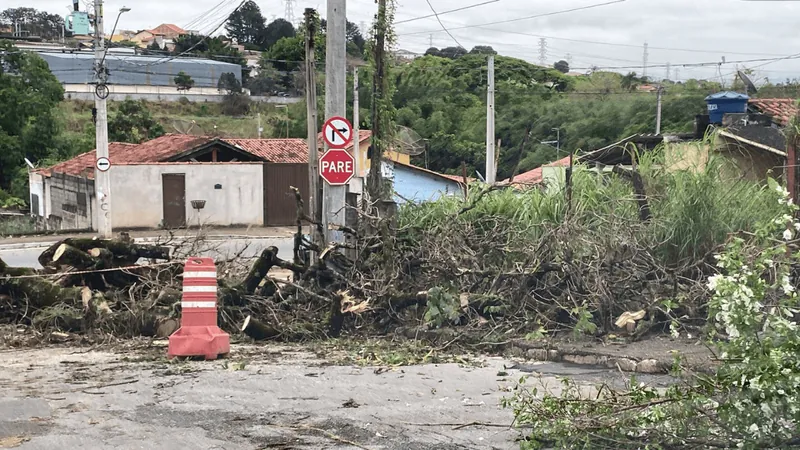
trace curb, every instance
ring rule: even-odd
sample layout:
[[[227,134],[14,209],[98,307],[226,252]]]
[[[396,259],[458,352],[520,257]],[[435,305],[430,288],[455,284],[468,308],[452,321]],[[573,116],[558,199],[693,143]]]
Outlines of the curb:
[[[549,362],[563,362],[581,365],[588,365],[608,368],[630,373],[655,374],[668,374],[674,365],[674,360],[670,358],[656,358],[640,359],[628,356],[614,355],[598,351],[589,351],[572,348],[566,349],[561,347],[556,343],[533,343],[526,341],[515,340],[510,343],[512,353],[529,358],[536,361]],[[713,373],[713,369],[709,367],[691,367],[695,372]]]
[[[47,241],[3,244],[0,240],[0,251],[20,250],[46,248],[59,241]],[[234,239],[235,240],[256,240],[279,239],[291,239],[291,236],[257,236],[235,235],[211,235],[204,238],[209,241],[217,241]],[[159,237],[144,237],[142,238],[133,238],[136,243],[153,243],[159,241]],[[176,240],[185,240],[191,237],[176,237]]]

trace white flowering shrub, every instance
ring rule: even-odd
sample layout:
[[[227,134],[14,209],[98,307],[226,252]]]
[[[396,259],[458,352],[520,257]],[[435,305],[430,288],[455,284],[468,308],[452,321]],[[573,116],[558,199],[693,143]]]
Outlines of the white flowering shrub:
[[[707,283],[711,296],[708,306],[708,326],[710,343],[717,348],[721,363],[715,375],[704,376],[683,374],[685,380],[660,391],[632,381],[628,389],[621,391],[606,386],[592,392],[566,380],[560,395],[526,389],[522,383],[513,397],[505,400],[505,405],[514,409],[518,425],[531,426],[532,430],[522,448],[646,449],[701,448],[738,448],[751,449],[800,447],[800,336],[795,317],[800,311],[800,301],[793,282],[793,268],[800,257],[793,241],[800,236],[800,223],[794,217],[797,209],[782,186],[770,179],[770,187],[776,194],[775,217],[765,217],[752,233],[740,233],[729,240],[724,250],[715,256],[718,273],[708,278]]]

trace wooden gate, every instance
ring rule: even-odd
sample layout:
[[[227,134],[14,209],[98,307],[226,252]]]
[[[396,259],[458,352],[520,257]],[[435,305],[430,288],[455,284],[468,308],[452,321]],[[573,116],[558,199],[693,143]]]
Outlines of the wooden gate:
[[[185,174],[162,174],[163,217],[163,226],[166,228],[177,228],[186,226],[186,204],[185,181]]]
[[[266,226],[288,226],[296,224],[296,203],[294,195],[290,188],[291,186],[298,187],[304,200],[305,212],[308,213],[308,164],[285,164],[267,163],[264,167],[264,221]]]

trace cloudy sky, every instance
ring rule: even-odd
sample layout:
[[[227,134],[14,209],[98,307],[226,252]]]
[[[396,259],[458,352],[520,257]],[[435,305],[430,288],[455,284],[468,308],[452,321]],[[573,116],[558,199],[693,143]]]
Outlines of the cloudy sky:
[[[667,74],[666,64],[670,63],[670,79],[731,77],[737,66],[755,69],[759,85],[766,78],[776,81],[800,77],[800,36],[796,31],[800,15],[800,1],[726,0],[500,0],[478,7],[440,15],[443,26],[451,30],[452,37],[445,33],[435,17],[408,21],[433,14],[426,0],[398,0],[396,22],[407,21],[396,26],[399,48],[421,53],[432,43],[435,47],[490,45],[501,53],[534,62],[540,58],[540,38],[546,38],[546,59],[549,64],[561,59],[570,59],[573,70],[584,71],[593,66],[625,72],[630,71],[642,72],[644,42],[649,43],[648,76],[665,78]],[[121,19],[121,29],[142,29],[154,27],[163,22],[174,23],[185,28],[208,32],[215,28],[237,4],[239,0],[106,0],[107,11],[113,11],[124,5],[133,9]],[[370,26],[377,8],[373,0],[348,0],[347,5],[349,21]],[[9,0],[5,0],[3,7],[30,6],[58,14],[67,13],[71,0]],[[492,0],[429,0],[434,9],[439,13]],[[282,0],[256,0],[268,20],[284,16],[286,3]],[[296,0],[293,7],[296,20],[302,17],[303,8],[315,7],[325,14],[325,0]],[[775,59],[798,54],[798,59]],[[557,12],[584,7],[590,8],[562,13]],[[714,65],[725,57],[726,64]]]

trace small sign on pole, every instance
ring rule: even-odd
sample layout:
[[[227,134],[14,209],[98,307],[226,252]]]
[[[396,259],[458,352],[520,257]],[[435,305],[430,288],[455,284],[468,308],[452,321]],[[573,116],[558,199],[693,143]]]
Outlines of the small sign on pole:
[[[320,175],[329,185],[342,185],[347,184],[354,175],[355,171],[355,160],[352,155],[345,150],[341,149],[331,149],[324,154],[320,159],[319,164]]]
[[[105,172],[109,170],[111,166],[110,160],[105,157],[101,157],[96,160],[96,168],[101,172]]]
[[[353,140],[353,131],[351,123],[346,118],[335,116],[328,119],[323,126],[323,138],[326,144],[332,149],[339,149],[346,148]]]

